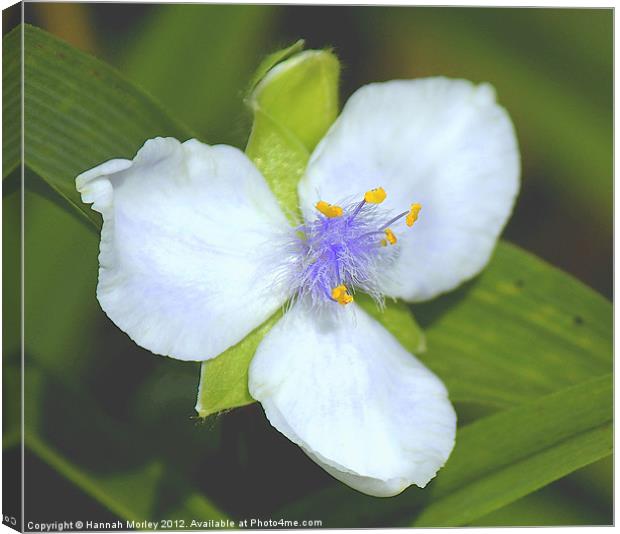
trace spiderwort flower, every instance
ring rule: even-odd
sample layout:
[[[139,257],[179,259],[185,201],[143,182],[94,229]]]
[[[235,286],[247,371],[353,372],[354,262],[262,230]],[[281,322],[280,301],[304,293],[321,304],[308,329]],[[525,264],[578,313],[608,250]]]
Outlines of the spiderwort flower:
[[[298,188],[304,223],[291,228],[262,176],[245,155],[235,148],[160,138],[147,141],[133,161],[111,160],[78,176],[76,185],[84,200],[103,216],[97,296],[107,315],[137,343],[155,353],[185,360],[210,360],[242,339],[288,302],[286,314],[263,339],[250,365],[250,394],[261,403],[270,422],[330,474],[359,491],[378,496],[393,496],[412,484],[424,487],[448,459],[454,444],[456,417],[443,383],[355,303],[355,291],[365,291],[381,303],[384,297],[421,302],[453,289],[482,270],[511,211],[518,190],[519,160],[516,138],[508,114],[496,103],[492,87],[459,80],[433,78],[372,84],[358,89],[314,152]]]

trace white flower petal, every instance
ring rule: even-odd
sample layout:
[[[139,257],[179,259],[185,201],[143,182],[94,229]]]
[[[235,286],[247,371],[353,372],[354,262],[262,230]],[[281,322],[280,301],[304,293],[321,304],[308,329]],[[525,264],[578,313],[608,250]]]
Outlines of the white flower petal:
[[[298,186],[303,209],[307,217],[314,217],[313,206],[320,199],[333,203],[345,198],[362,198],[365,191],[382,185],[389,195],[381,207],[389,208],[396,214],[408,209],[412,202],[422,203],[422,210],[418,221],[411,230],[403,224],[394,228],[398,235],[401,252],[383,285],[386,295],[412,300],[425,300],[452,289],[479,272],[488,261],[495,243],[512,209],[519,185],[520,162],[516,137],[508,113],[496,103],[493,88],[487,84],[477,86],[467,81],[441,78],[371,84],[361,88],[348,101],[341,115],[312,155],[306,174]]]
[[[407,351],[377,322],[353,304],[335,314],[318,314],[298,302],[263,339],[250,366],[249,388],[253,397],[260,401],[272,425],[294,442],[336,478],[360,491],[377,496],[396,495],[412,483],[424,487],[446,461],[454,445],[456,417],[442,382]]]
[[[97,292],[101,306],[111,319],[137,343],[153,352],[184,360],[204,360],[214,357],[237,342],[266,319],[282,304],[284,297],[270,290],[271,274],[258,269],[261,259],[270,249],[270,235],[287,222],[262,176],[240,150],[226,146],[208,146],[194,140],[183,143],[171,138],[157,138],[146,142],[133,161],[112,160],[86,172],[75,180],[84,202],[93,202],[93,209],[102,213],[104,221],[101,237],[99,282]]]

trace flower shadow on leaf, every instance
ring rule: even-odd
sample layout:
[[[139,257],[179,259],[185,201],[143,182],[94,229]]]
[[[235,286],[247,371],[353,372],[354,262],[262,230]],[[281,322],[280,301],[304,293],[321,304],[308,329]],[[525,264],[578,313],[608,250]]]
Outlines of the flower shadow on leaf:
[[[417,303],[410,306],[420,326],[424,329],[429,328],[445,314],[465,300],[469,294],[476,286],[480,279],[480,274],[474,278],[466,282],[456,289],[448,293],[435,298],[430,301],[422,303]]]

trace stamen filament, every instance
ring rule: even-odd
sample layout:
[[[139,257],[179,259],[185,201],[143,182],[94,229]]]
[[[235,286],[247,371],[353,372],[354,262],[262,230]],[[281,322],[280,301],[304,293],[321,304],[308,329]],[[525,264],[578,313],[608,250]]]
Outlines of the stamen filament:
[[[382,232],[384,231],[390,226],[402,218],[409,214],[409,210],[401,213],[395,217],[391,219],[378,230]]]
[[[351,216],[350,220],[353,220],[356,216],[361,210],[366,203],[366,200],[362,200],[357,206],[353,212]]]
[[[382,203],[385,199],[387,195],[385,191],[382,187],[378,187],[368,191],[365,193],[364,198],[357,206],[353,212],[350,220],[353,220],[361,210],[366,203],[374,204],[378,204]]]

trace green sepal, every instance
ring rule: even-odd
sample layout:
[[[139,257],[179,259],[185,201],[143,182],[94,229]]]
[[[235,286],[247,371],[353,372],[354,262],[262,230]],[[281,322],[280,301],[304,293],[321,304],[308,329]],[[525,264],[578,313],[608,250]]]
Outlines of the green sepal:
[[[311,152],[338,116],[338,89],[340,66],[334,54],[326,50],[311,50],[298,53],[278,63],[265,74],[259,69],[262,76],[246,100],[255,117],[246,152],[266,178],[282,208],[293,224],[299,221],[299,201],[297,193],[297,185],[304,171]],[[277,53],[271,55],[270,64],[278,57]],[[284,58],[290,53],[290,48],[283,52]]]
[[[265,77],[269,71],[279,63],[285,60],[303,50],[305,42],[302,38],[293,43],[293,44],[286,48],[278,50],[266,56],[261,62],[255,72],[251,80],[248,93],[251,95],[258,84]]]
[[[248,389],[248,376],[249,366],[259,344],[283,314],[279,311],[238,343],[224,352],[214,359],[202,363],[197,401],[195,409],[199,416],[204,418],[212,414],[247,405],[256,402],[251,396]]]

